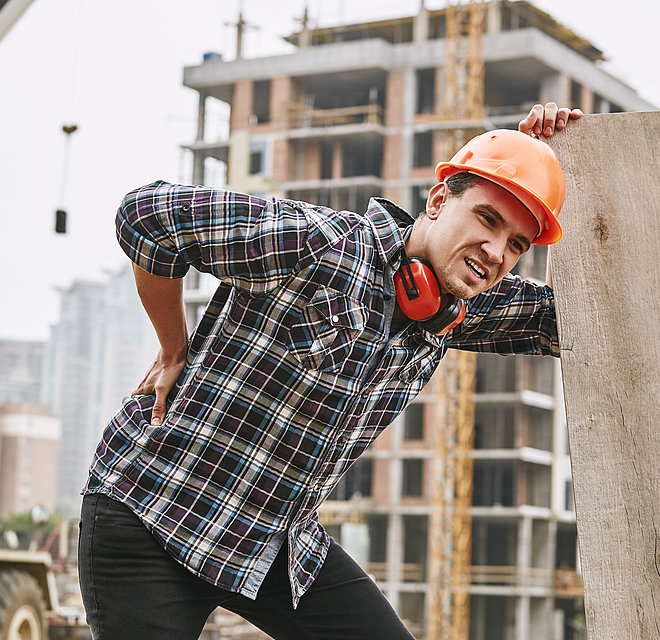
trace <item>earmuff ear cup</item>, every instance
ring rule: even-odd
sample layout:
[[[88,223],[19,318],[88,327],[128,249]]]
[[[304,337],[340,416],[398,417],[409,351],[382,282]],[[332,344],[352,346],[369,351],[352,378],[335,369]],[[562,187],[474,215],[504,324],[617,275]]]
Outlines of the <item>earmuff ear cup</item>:
[[[443,294],[432,267],[421,259],[404,257],[403,264],[396,273],[394,278],[397,303],[407,317],[418,322],[423,329],[439,335],[443,335],[455,327],[463,320],[465,313],[465,301],[450,294]]]
[[[409,318],[416,321],[424,321],[434,316],[441,309],[442,296],[439,284],[432,268],[428,264],[417,258],[406,258],[394,277],[396,300],[403,313]]]
[[[433,317],[419,323],[422,328],[437,335],[444,335],[460,324],[464,318],[466,308],[465,301],[450,294],[446,294],[444,297],[445,306],[438,311]]]

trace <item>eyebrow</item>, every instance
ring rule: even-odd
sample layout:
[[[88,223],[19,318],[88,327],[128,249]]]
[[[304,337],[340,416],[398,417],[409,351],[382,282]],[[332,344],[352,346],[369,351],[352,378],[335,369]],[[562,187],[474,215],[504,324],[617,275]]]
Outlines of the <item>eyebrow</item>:
[[[497,220],[499,224],[505,224],[504,219],[497,209],[488,204],[477,204],[472,207],[473,211],[477,212],[482,211],[487,211],[491,215]],[[521,234],[515,234],[514,237],[525,245],[527,251],[531,246],[531,241],[525,236]]]

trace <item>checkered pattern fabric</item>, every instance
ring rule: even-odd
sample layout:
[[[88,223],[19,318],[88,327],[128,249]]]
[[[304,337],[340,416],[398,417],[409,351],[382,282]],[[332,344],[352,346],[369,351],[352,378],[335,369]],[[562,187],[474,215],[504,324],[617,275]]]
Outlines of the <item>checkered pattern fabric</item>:
[[[157,182],[127,194],[117,214],[119,244],[133,262],[153,274],[180,279],[190,266],[218,277],[219,285],[190,341],[187,365],[169,396],[167,417],[161,427],[149,426],[154,397],[149,395],[127,398],[106,429],[97,450],[84,493],[103,492],[132,508],[166,550],[192,572],[211,583],[253,598],[280,544],[288,543],[292,594],[295,607],[322,565],[330,541],[317,519],[317,509],[352,463],[429,380],[447,347],[506,353],[558,354],[552,290],[508,275],[497,287],[469,301],[465,322],[445,337],[433,336],[410,323],[395,335],[389,335],[394,302],[393,275],[400,263],[403,230],[414,220],[387,200],[372,199],[365,214],[341,212],[288,200],[269,200],[207,188]]]

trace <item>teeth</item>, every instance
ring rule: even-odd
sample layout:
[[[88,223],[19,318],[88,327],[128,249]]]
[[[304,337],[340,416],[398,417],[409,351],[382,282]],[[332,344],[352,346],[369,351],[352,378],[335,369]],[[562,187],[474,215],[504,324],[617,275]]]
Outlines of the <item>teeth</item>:
[[[466,259],[467,264],[482,278],[486,276],[486,272],[469,259]]]

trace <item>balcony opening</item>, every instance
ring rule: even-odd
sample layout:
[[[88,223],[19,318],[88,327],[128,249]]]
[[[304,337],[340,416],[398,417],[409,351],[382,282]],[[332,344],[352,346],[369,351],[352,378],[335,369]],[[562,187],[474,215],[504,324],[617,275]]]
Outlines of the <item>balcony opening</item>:
[[[416,114],[433,114],[435,111],[435,80],[436,74],[435,69],[419,69],[416,73],[417,92],[416,97]]]
[[[423,422],[424,412],[424,403],[419,402],[413,403],[406,408],[403,415],[404,422],[403,437],[404,441],[417,440],[423,440],[424,436],[424,426]]]
[[[257,123],[262,123],[269,122],[271,117],[270,109],[271,87],[271,80],[264,80],[262,81],[255,81],[253,87],[253,114],[256,118]]]
[[[430,167],[433,163],[433,132],[430,131],[416,133],[414,134],[413,145],[413,167]]]

